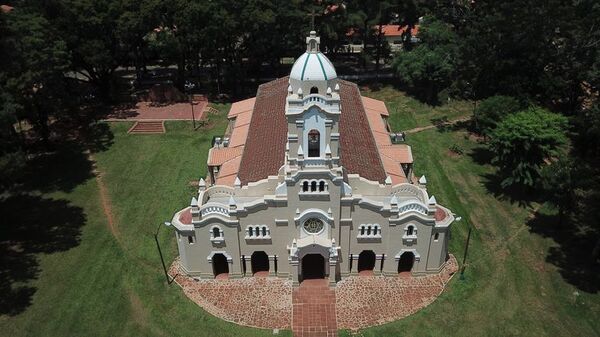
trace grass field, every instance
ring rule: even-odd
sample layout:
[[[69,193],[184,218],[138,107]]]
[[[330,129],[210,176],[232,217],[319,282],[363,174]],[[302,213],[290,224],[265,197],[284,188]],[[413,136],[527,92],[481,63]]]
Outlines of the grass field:
[[[37,190],[34,202],[17,207],[12,211],[15,218],[41,205],[48,206],[34,221],[55,226],[60,233],[65,216],[76,217],[77,221],[71,221],[68,235],[57,235],[51,243],[62,248],[33,250],[24,263],[35,272],[13,284],[30,289],[31,295],[18,313],[0,316],[0,336],[272,336],[272,331],[246,328],[214,318],[186,298],[177,286],[166,284],[155,246],[153,235],[159,223],[170,220],[173,212],[187,205],[196,188],[189,183],[206,174],[206,155],[212,136],[221,134],[225,127],[224,116],[212,116],[209,126],[192,133],[190,123],[168,122],[165,135],[132,136],[126,134],[129,123],[112,123],[105,149],[94,154],[110,200],[114,226],[111,230],[100,199],[98,184],[85,157],[78,156],[61,158],[46,164],[40,174],[40,184],[30,188]],[[488,190],[486,175],[493,173],[493,167],[482,163],[480,145],[461,129],[443,132],[431,130],[411,135],[408,141],[413,147],[416,173],[427,175],[430,193],[464,219],[453,225],[450,250],[461,260],[469,223],[474,227],[465,281],[455,277],[441,297],[425,309],[403,320],[358,332],[358,336],[591,336],[600,335],[600,295],[584,292],[566,282],[551,263],[546,262],[548,251],[558,243],[531,232],[529,224],[535,204],[524,207],[496,197]],[[449,120],[468,113],[469,103],[456,102],[456,111],[441,107],[433,109],[389,88],[365,94],[388,99],[392,127],[398,129],[427,125],[428,121],[448,115]],[[159,237],[167,262],[177,257],[173,232],[163,227]],[[451,154],[448,149],[454,143],[464,149],[464,155]],[[409,121],[406,116],[413,106],[418,107]],[[286,330],[279,335],[291,335]],[[396,112],[394,106],[403,107]]]
[[[397,90],[390,86],[386,86],[376,91],[361,87],[362,95],[385,101],[390,114],[389,121],[390,124],[396,132],[434,124],[438,120],[451,120],[471,115],[474,107],[473,103],[468,101],[452,100],[446,104],[434,107],[421,102],[409,96],[405,93]]]

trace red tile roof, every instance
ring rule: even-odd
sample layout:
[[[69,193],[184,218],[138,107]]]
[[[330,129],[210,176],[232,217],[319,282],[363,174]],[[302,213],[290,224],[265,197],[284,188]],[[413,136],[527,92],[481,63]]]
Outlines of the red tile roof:
[[[382,25],[382,33],[386,36],[400,36],[405,33],[408,27],[409,26],[391,25]],[[411,36],[416,36],[418,33],[419,29],[419,25],[415,25],[412,29],[411,32]],[[375,30],[379,27],[375,26],[374,28]]]
[[[180,213],[179,221],[183,224],[192,224],[192,221],[191,208],[187,207],[189,208],[185,209],[182,213]]]
[[[242,101],[240,101],[233,103],[228,114],[227,118],[229,119],[240,113],[250,111],[252,111],[253,108],[257,97],[253,97]]]
[[[271,175],[276,175],[280,167],[284,164],[287,133],[287,121],[285,115],[285,106],[287,94],[288,77],[284,77],[259,86],[244,150],[239,167],[238,176],[243,184],[264,179]],[[353,83],[340,80],[341,111],[340,122],[340,160],[348,173],[358,174],[364,178],[374,181],[384,182],[386,178],[386,172],[378,152],[377,146],[363,104],[358,87]],[[224,172],[220,172],[218,181],[225,177]],[[224,164],[222,171],[226,168]]]
[[[434,216],[436,221],[441,221],[445,219],[447,215],[445,211],[439,207],[437,207]]]
[[[386,178],[386,173],[379,155],[374,137],[363,104],[358,86],[350,82],[339,80],[340,92],[341,110],[339,126],[340,132],[340,157],[343,167],[350,173],[358,174],[362,177],[366,179],[383,183]]]
[[[0,6],[0,11],[4,13],[8,13],[12,11],[14,8],[15,7],[8,5],[3,5],[5,4],[1,5]]]
[[[243,151],[243,146],[239,146],[237,147],[225,147],[213,148],[209,149],[208,162],[206,163],[210,166],[219,166],[228,161],[236,157],[241,155]]]
[[[283,77],[259,86],[253,111],[244,152],[242,156],[238,177],[244,185],[248,183],[264,179],[271,175],[276,175],[280,167],[284,164],[285,150],[287,139],[287,120],[285,116],[285,107],[288,83],[288,77]]]

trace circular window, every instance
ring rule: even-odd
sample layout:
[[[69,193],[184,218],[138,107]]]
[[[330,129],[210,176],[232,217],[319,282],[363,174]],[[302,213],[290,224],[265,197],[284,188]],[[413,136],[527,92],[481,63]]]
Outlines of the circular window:
[[[319,219],[315,218],[309,218],[309,219],[305,221],[303,226],[305,231],[308,233],[313,234],[319,233],[323,230],[324,226],[323,222]]]

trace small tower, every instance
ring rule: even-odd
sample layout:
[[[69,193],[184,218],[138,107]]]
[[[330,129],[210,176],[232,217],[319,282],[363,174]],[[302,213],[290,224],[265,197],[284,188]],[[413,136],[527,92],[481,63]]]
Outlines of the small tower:
[[[300,167],[305,163],[311,166],[336,167],[339,161],[339,136],[338,123],[341,110],[339,90],[340,87],[335,69],[331,62],[320,50],[320,38],[312,30],[306,40],[306,52],[297,59],[291,70],[287,92],[286,113],[288,124],[288,163],[291,167]]]

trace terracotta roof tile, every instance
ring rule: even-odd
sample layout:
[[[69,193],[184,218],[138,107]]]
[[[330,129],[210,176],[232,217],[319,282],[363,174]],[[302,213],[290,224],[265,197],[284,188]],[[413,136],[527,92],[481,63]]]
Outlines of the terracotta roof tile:
[[[286,141],[287,137],[287,120],[285,116],[285,106],[287,94],[288,76],[260,85],[258,89],[246,142],[244,154],[242,156],[239,174],[240,181],[245,184],[267,178],[270,175],[275,175],[284,163]]]
[[[264,179],[271,175],[276,175],[279,169],[284,163],[287,132],[287,121],[285,115],[285,106],[287,94],[288,77],[284,77],[259,86],[244,151],[239,168],[238,176],[243,184]],[[386,175],[368,119],[363,104],[358,87],[353,83],[339,80],[342,111],[340,118],[340,155],[342,163],[348,173],[355,173],[364,178],[382,183],[386,180]],[[220,172],[217,182],[223,177]]]
[[[382,31],[385,36],[400,36],[405,33],[406,30],[408,26],[404,25],[405,26],[395,25],[382,25]],[[418,33],[419,29],[419,25],[415,25],[411,31],[411,36],[416,36]],[[375,25],[374,29],[378,29],[377,25],[376,27]]]
[[[252,110],[244,112],[243,112],[236,115],[235,118],[235,122],[234,127],[236,128],[250,123],[252,114]]]
[[[222,164],[217,177],[216,178],[216,184],[221,185],[233,186],[235,179],[239,173],[240,165],[242,156],[237,156],[226,162]]]
[[[231,118],[242,112],[252,111],[253,108],[255,104],[256,97],[252,97],[254,98],[251,98],[233,103],[231,107],[227,117]]]
[[[245,144],[247,139],[250,127],[250,124],[245,124],[239,127],[235,126],[230,137],[229,144],[230,147],[236,147],[241,146]]]
[[[14,8],[13,6],[3,4],[1,5],[0,6],[0,11],[4,12],[2,13],[7,13],[11,12]]]
[[[386,178],[386,173],[379,155],[373,133],[370,126],[357,85],[346,81],[340,81],[341,111],[339,126],[340,132],[340,157],[342,164],[349,173],[356,173],[366,179],[383,183]]]
[[[365,109],[369,110],[373,110],[384,116],[389,116],[389,113],[386,106],[384,102],[382,101],[367,97],[363,96],[362,98]]]
[[[440,221],[444,220],[447,216],[447,213],[442,209],[443,208],[437,207],[434,216],[436,221]]]
[[[183,224],[192,224],[192,221],[191,208],[187,207],[189,208],[185,209],[182,213],[180,213],[179,221]]]
[[[405,144],[395,144],[390,146],[383,146],[379,148],[380,153],[384,156],[388,157],[402,164],[413,163],[412,151],[410,146]]]
[[[208,162],[206,163],[210,166],[219,166],[235,157],[240,156],[243,152],[243,146],[239,146],[235,147],[225,147],[213,148],[209,149]]]

